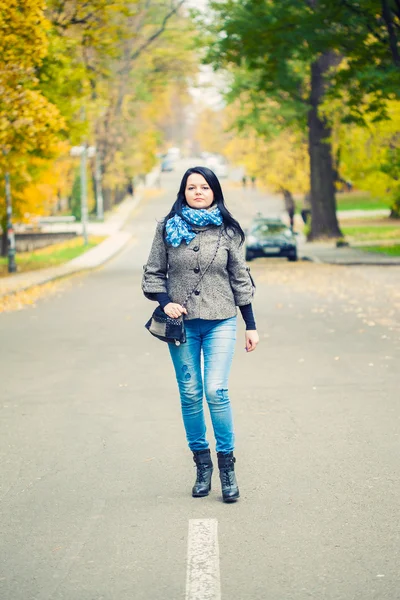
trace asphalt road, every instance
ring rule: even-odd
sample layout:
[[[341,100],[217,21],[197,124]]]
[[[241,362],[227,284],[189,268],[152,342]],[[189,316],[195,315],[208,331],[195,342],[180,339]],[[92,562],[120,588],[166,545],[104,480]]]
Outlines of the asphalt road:
[[[1,502],[0,593],[1,600],[306,600],[394,600],[400,597],[399,467],[400,445],[399,371],[400,337],[400,272],[397,267],[372,270],[261,259],[250,264],[257,284],[255,309],[261,342],[255,354],[245,354],[241,322],[230,387],[237,432],[237,472],[242,499],[234,505],[222,504],[216,472],[212,493],[205,499],[190,498],[195,470],[183,435],[176,386],[166,346],[150,337],[143,325],[154,306],[141,296],[140,279],[157,219],[167,212],[176,194],[178,174],[163,174],[162,190],[142,203],[127,226],[135,233],[132,245],[105,267],[90,274],[73,278],[59,293],[40,301],[36,307],[0,315],[1,383],[0,491]],[[227,183],[226,194],[231,210],[245,225],[260,207],[274,213],[282,209],[275,199]],[[205,525],[203,539],[192,532],[197,522]],[[200,553],[209,543],[209,554]]]

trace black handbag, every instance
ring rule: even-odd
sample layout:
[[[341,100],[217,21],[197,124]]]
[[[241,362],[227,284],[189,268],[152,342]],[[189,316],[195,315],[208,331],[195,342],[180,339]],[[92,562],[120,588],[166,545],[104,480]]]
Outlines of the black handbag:
[[[145,326],[152,335],[160,340],[168,343],[172,343],[178,346],[181,344],[186,342],[186,335],[183,316],[176,318],[169,317],[159,305],[154,311],[151,317]],[[215,259],[219,248],[222,232],[222,228],[221,226],[219,234],[217,246],[212,259],[203,272],[196,285],[187,296],[182,305],[184,308],[188,301],[200,284],[204,276]]]
[[[172,318],[167,315],[159,305],[154,311],[151,317],[145,326],[152,335],[163,341],[177,345],[179,345],[186,342],[186,336],[184,324],[182,316],[178,318]]]

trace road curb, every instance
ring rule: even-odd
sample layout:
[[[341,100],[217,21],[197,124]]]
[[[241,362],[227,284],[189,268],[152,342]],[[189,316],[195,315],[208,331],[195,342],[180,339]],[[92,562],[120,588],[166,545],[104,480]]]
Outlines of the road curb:
[[[80,256],[58,267],[18,274],[9,278],[0,278],[0,299],[20,293],[29,289],[35,287],[82,272],[93,270],[102,266],[120,253],[128,244],[132,240],[133,234],[121,230],[129,218],[133,211],[139,204],[143,197],[142,193],[139,193],[128,214],[121,221],[118,231],[110,235],[97,246],[89,250]],[[7,289],[8,281],[11,286]],[[20,278],[20,285],[16,278]]]
[[[21,285],[5,291],[0,291],[0,299],[20,293],[34,287],[44,285],[50,282],[87,271],[94,270],[103,266],[122,252],[132,239],[133,235],[127,232],[124,240],[110,252],[99,260],[85,265],[83,262],[72,265],[71,263],[75,263],[81,256],[59,267],[53,268],[57,270],[48,275],[42,273],[42,276],[32,280],[28,283],[21,283]],[[109,241],[119,234],[115,234],[102,242],[99,246]],[[91,250],[95,250],[99,247],[96,247]]]
[[[328,259],[322,260],[315,256],[309,256],[305,255],[301,256],[300,260],[313,262],[317,264],[326,264],[342,266],[378,266],[383,267],[400,266],[400,260],[396,260],[388,262],[373,261],[359,260],[356,259],[347,261],[343,260]]]
[[[300,258],[301,261],[313,262],[317,264],[322,264],[322,262],[319,258],[315,257],[307,256],[307,255],[300,256]]]

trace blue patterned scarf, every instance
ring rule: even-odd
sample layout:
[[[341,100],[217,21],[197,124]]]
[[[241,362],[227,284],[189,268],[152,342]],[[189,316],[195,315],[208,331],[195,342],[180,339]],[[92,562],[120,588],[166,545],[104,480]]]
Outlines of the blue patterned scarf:
[[[193,240],[196,235],[192,230],[191,225],[204,226],[211,224],[218,226],[222,224],[223,219],[218,206],[210,210],[206,209],[193,209],[188,206],[184,206],[182,210],[183,220],[178,214],[168,220],[166,224],[166,243],[174,247],[178,247],[184,239],[188,245]]]

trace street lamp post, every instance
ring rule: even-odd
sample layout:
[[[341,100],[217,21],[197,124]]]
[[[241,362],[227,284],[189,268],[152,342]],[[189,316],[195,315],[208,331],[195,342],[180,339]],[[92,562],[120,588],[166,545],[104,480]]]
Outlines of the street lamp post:
[[[104,207],[102,191],[101,159],[99,150],[96,147],[95,158],[95,174],[96,196],[96,200],[97,220],[103,220],[104,216]]]
[[[11,193],[10,176],[9,172],[5,172],[5,188],[6,200],[7,222],[6,226],[7,228],[8,261],[8,272],[12,273],[16,272],[16,263],[15,258],[16,250],[15,239],[15,235],[12,223],[12,208]]]
[[[81,213],[82,229],[84,241],[84,245],[88,245],[87,221],[88,219],[87,196],[87,145],[83,143],[82,147],[81,158]]]
[[[96,151],[95,146],[89,146],[85,143],[80,146],[73,146],[70,151],[71,156],[80,157],[81,200],[81,211],[82,233],[84,240],[84,244],[88,245],[88,217],[87,194],[87,158],[95,157]]]

